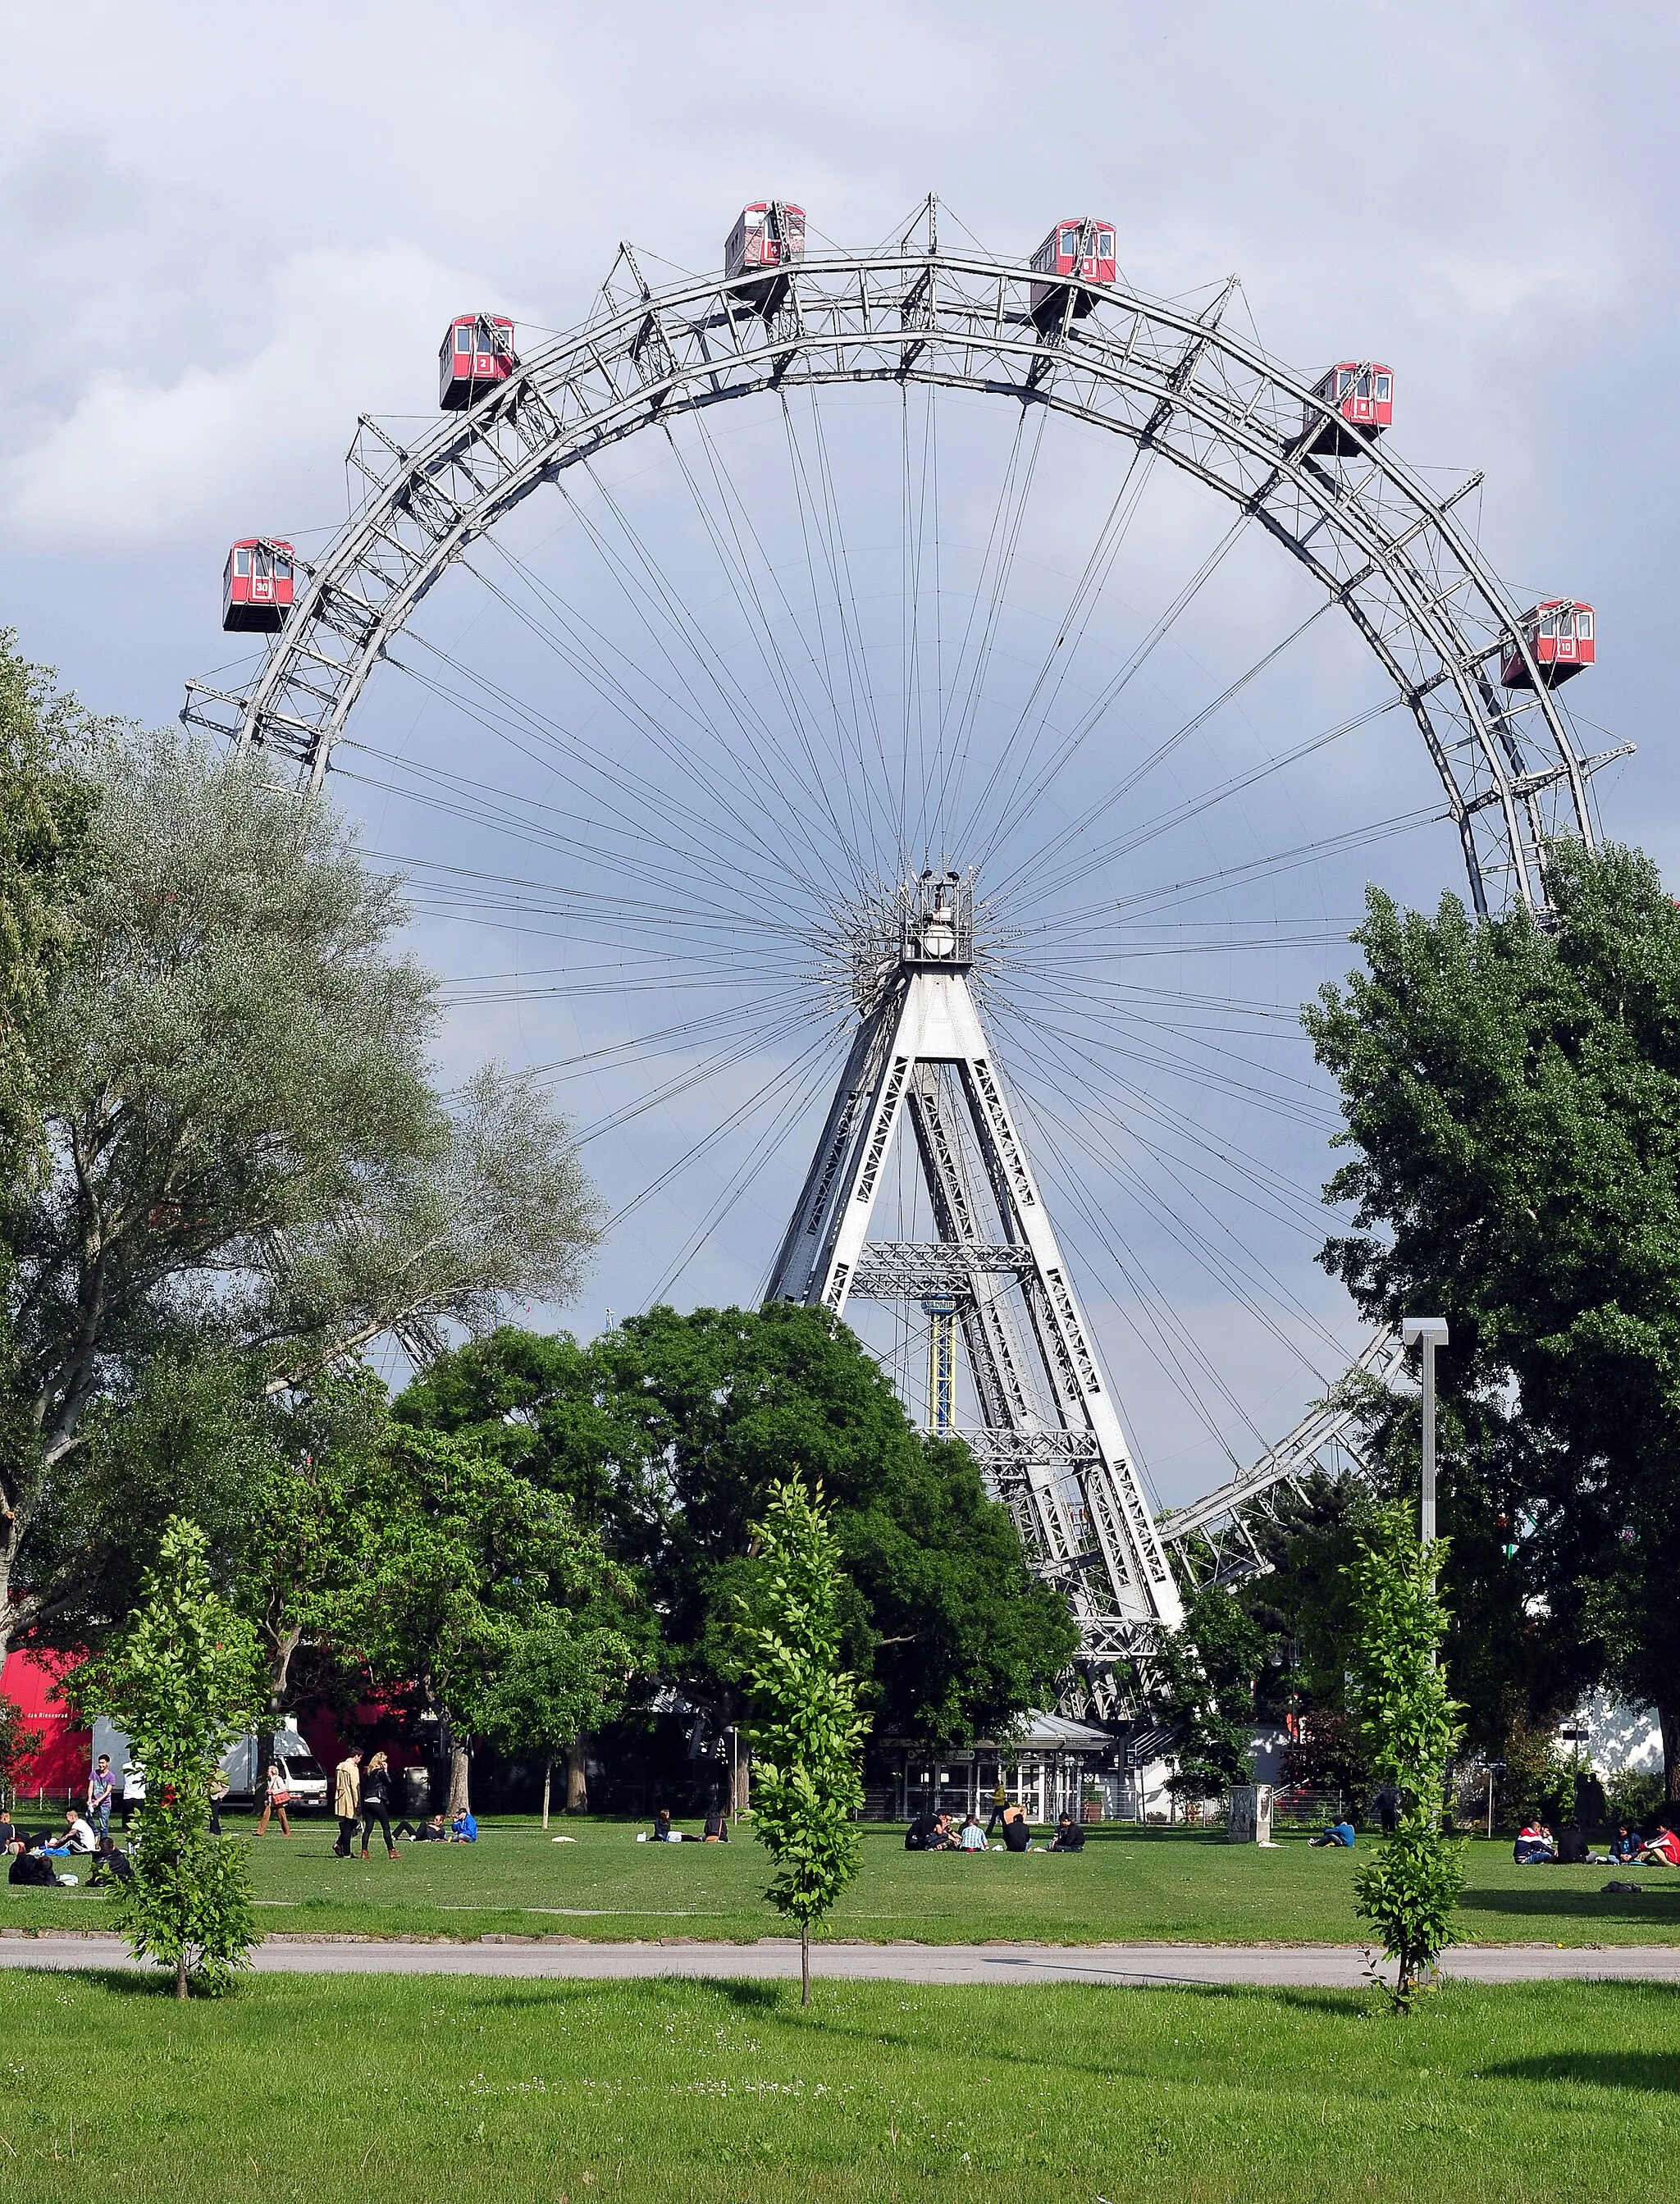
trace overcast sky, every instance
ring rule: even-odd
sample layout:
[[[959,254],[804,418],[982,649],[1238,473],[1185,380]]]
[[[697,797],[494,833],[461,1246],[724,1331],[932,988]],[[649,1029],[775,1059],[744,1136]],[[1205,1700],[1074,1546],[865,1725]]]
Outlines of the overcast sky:
[[[494,305],[552,330],[582,319],[622,237],[676,270],[712,268],[742,200],[770,193],[799,200],[826,237],[863,246],[887,237],[930,188],[989,250],[1028,252],[1056,216],[1087,210],[1116,220],[1125,273],[1141,289],[1172,295],[1236,271],[1267,350],[1304,369],[1351,354],[1395,366],[1403,450],[1417,465],[1487,471],[1481,542],[1519,594],[1576,594],[1598,607],[1600,664],[1572,693],[1588,741],[1635,739],[1640,755],[1600,786],[1605,825],[1680,873],[1680,783],[1667,711],[1676,524],[1674,116],[1680,17],[1671,7],[1503,4],[1106,6],[1058,11],[991,5],[763,9],[295,2],[281,11],[174,5],[0,4],[0,246],[9,336],[0,355],[0,618],[92,705],[157,721],[175,715],[185,677],[224,658],[217,595],[229,540],[255,530],[308,540],[343,517],[343,453],[358,413],[430,415],[440,329],[463,305]]]

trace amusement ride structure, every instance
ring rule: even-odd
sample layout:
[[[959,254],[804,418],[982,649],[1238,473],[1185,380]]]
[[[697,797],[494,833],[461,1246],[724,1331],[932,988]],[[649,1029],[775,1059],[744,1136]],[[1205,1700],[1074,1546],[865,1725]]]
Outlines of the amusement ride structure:
[[[1235,281],[1184,302],[1147,297],[1125,281],[1110,221],[1068,217],[1023,262],[941,240],[934,198],[904,235],[866,253],[823,246],[791,202],[749,205],[727,239],[723,271],[652,284],[626,246],[583,327],[531,343],[506,315],[455,315],[439,353],[439,419],[423,435],[364,416],[351,448],[351,518],[307,560],[281,537],[246,537],[229,553],[223,625],[269,638],[239,678],[192,682],[183,714],[313,789],[347,762],[378,669],[397,667],[448,713],[464,751],[492,734],[541,757],[568,790],[564,818],[452,767],[383,750],[388,791],[419,770],[463,821],[563,853],[564,883],[502,880],[502,895],[685,985],[769,986],[772,946],[803,955],[799,1015],[821,1028],[753,1152],[777,1157],[822,1086],[832,1096],[765,1293],[859,1319],[873,1303],[900,1312],[899,1366],[935,1431],[966,1439],[1042,1574],[1066,1593],[1081,1635],[1065,1710],[1125,1713],[1124,1677],[1181,1618],[1186,1585],[1260,1565],[1250,1520],[1283,1488],[1351,1447],[1352,1407],[1328,1383],[1291,1435],[1246,1462],[1200,1502],[1164,1514],[1152,1504],[1037,1164],[1071,1084],[1089,1093],[1105,1034],[1066,1006],[1106,977],[1034,998],[1035,975],[1143,952],[1124,930],[1133,904],[1159,914],[1168,888],[1128,893],[1141,846],[1232,807],[1366,728],[1407,720],[1439,792],[1408,814],[1221,862],[1171,884],[1179,909],[1301,868],[1314,855],[1443,822],[1476,912],[1546,908],[1548,850],[1562,837],[1595,839],[1588,777],[1628,747],[1584,755],[1559,692],[1596,655],[1593,607],[1563,597],[1524,606],[1492,572],[1466,519],[1480,475],[1438,490],[1393,453],[1394,370],[1354,358],[1299,379],[1240,329]],[[1259,536],[1290,554],[1306,589],[1303,616],[1163,738],[1116,735],[1148,665],[1241,543]],[[1376,672],[1375,699],[1332,727],[1188,785],[1192,744],[1332,610]],[[1219,534],[1129,649],[1097,656],[1110,579],[1148,482],[1165,470],[1225,505]],[[1081,572],[1048,613],[1012,613],[1030,490],[1051,421],[1119,462]],[[1244,1206],[1308,1209],[1232,1138],[1208,1139],[1232,1202],[1208,1226],[1163,1158],[1191,1116],[1175,1103],[1170,1126],[1129,1092],[1103,1138],[1154,1157],[1147,1192],[1226,1280],[1259,1275],[1238,1246]],[[551,655],[603,723],[528,704],[423,629],[420,610],[443,577],[466,571]],[[992,407],[1008,426],[992,512],[970,520],[965,584],[935,524],[941,401]],[[1214,998],[1127,981],[1130,1061],[1157,1061],[1189,1089],[1233,1087]],[[537,489],[557,489],[643,640],[512,552],[479,562]],[[673,552],[632,515],[638,476],[614,455],[644,439],[675,464],[709,558],[715,615],[689,604]],[[846,408],[871,393],[895,410],[899,571],[883,584],[880,545],[849,540],[846,501],[868,477]],[[802,548],[799,585],[727,464],[721,415],[738,399],[768,408],[787,447],[784,530]],[[737,1064],[767,1035],[748,1005],[698,1017]],[[1014,1019],[1013,1066],[1049,1068],[1054,1093],[1026,1121],[997,1034]],[[1158,1337],[1190,1392],[1219,1384],[1213,1359],[1162,1328]],[[1128,832],[1128,806],[1146,775],[1178,776],[1168,808]],[[1082,1268],[1125,1259],[1066,1170],[1063,1187],[1098,1241]],[[1222,951],[1282,938],[1245,904],[1218,941]],[[1378,1379],[1396,1372],[1402,1350],[1386,1333],[1356,1358]],[[423,858],[419,876],[438,896],[471,869]],[[1082,880],[1100,900],[1067,907]]]

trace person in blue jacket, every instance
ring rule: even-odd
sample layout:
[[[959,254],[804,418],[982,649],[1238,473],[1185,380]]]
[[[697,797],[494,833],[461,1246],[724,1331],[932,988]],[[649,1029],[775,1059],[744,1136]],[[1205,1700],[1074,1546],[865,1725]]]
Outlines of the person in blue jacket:
[[[472,1843],[477,1841],[478,1832],[476,1819],[469,1809],[464,1808],[450,1822],[449,1842]]]
[[[1356,1842],[1356,1833],[1351,1822],[1344,1818],[1328,1827],[1324,1832],[1309,1840],[1313,1847],[1334,1847],[1354,1848]]]

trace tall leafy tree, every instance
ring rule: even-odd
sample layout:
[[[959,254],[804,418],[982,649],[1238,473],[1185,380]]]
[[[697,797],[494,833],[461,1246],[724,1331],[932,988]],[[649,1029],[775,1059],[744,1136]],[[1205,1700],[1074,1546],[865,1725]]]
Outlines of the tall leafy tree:
[[[34,1033],[77,940],[73,906],[85,875],[88,828],[98,795],[90,765],[107,731],[56,688],[51,672],[21,657],[14,630],[0,630],[0,1182],[7,1183],[42,1154],[41,1099],[33,1043]]]
[[[603,1615],[599,1601],[585,1603],[585,1613],[528,1628],[513,1641],[487,1694],[482,1727],[491,1741],[510,1754],[534,1756],[543,1761],[542,1826],[549,1828],[554,1764],[579,1738],[618,1712],[624,1702],[635,1656],[631,1639]]]
[[[1250,1780],[1256,1686],[1274,1638],[1241,1597],[1214,1584],[1199,1591],[1187,1602],[1184,1628],[1164,1640],[1158,1654],[1155,1681],[1161,1718],[1175,1727],[1177,1769],[1170,1782],[1176,1792],[1192,1797],[1224,1793],[1232,1784]]]
[[[564,1128],[533,1088],[490,1069],[468,1083],[454,1113],[435,1092],[425,1060],[436,1023],[435,984],[395,945],[406,914],[396,882],[371,870],[330,805],[267,787],[260,767],[162,736],[130,736],[101,754],[86,872],[69,906],[76,951],[33,1029],[33,1061],[52,1169],[9,1188],[0,1222],[8,1251],[15,1443],[0,1466],[0,1653],[19,1629],[43,1627],[87,1596],[81,1493],[98,1410],[134,1402],[155,1363],[242,1354],[275,1395],[313,1378],[377,1331],[424,1316],[490,1322],[506,1295],[568,1294],[597,1236],[595,1208]]]
[[[223,1989],[258,1937],[251,1901],[249,1842],[209,1834],[211,1785],[221,1752],[252,1713],[261,1695],[253,1632],[212,1588],[207,1560],[207,1539],[198,1526],[175,1516],[167,1523],[138,1606],[109,1654],[74,1680],[80,1705],[109,1712],[124,1731],[147,1774],[132,1879],[117,1887],[117,1921],[139,1953],[152,1955],[174,1971],[175,1996],[186,1999],[193,1978],[213,1993]]]
[[[861,1742],[866,1725],[858,1710],[856,1680],[841,1665],[844,1580],[840,1546],[827,1521],[821,1484],[812,1492],[798,1478],[773,1485],[763,1523],[755,1526],[751,1590],[738,1597],[737,1631],[751,1712],[748,1737],[755,1758],[755,1835],[770,1851],[777,1869],[766,1895],[779,1911],[799,1924],[803,2005],[810,2003],[810,1939],[859,1868],[860,1846],[853,1820],[862,1809]]]
[[[1543,926],[1523,911],[1478,923],[1450,896],[1434,918],[1406,913],[1374,891],[1357,939],[1366,968],[1324,993],[1307,1020],[1320,1059],[1339,1081],[1352,1155],[1330,1190],[1356,1206],[1355,1229],[1329,1243],[1323,1259],[1374,1320],[1427,1306],[1448,1315],[1453,1345],[1440,1364],[1446,1385],[1491,1430],[1505,1419],[1505,1524],[1484,1524],[1519,1566],[1523,1595],[1545,1607],[1551,1640],[1582,1653],[1574,1681],[1601,1673],[1659,1710],[1670,1796],[1680,1793],[1680,1608],[1671,1594],[1680,1565],[1680,915],[1651,862],[1636,852],[1562,846],[1550,853],[1555,920]],[[1458,1533],[1459,1463],[1446,1461],[1443,1526]]]
[[[392,1425],[385,1437],[383,1483],[365,1580],[344,1635],[354,1638],[375,1681],[412,1686],[419,1709],[439,1717],[450,1752],[449,1812],[468,1804],[471,1742],[499,1728],[508,1711],[508,1680],[539,1638],[573,1639],[607,1626],[608,1616],[630,1597],[630,1585],[564,1496],[543,1488],[478,1451],[468,1439]]]
[[[845,1651],[876,1725],[948,1740],[993,1732],[1049,1695],[1077,1641],[1062,1600],[1029,1573],[1008,1511],[988,1496],[966,1448],[917,1433],[887,1378],[849,1330],[821,1311],[775,1305],[762,1311],[654,1309],[586,1348],[505,1329],[444,1359],[401,1397],[395,1413],[420,1425],[462,1434],[567,1494],[602,1531],[610,1552],[639,1574],[662,1630],[660,1668],[726,1727],[740,1717],[733,1617],[752,1526],[790,1460],[822,1484],[845,1566]]]

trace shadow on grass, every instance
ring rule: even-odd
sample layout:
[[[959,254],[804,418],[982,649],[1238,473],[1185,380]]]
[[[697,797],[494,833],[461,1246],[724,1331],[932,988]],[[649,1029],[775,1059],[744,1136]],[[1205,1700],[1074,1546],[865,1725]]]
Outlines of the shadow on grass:
[[[1478,2078],[1548,2084],[1575,2083],[1640,2092],[1680,2094],[1680,2053],[1626,2051],[1582,2051],[1541,2055],[1479,2069]]]
[[[1640,1895],[1607,1894],[1597,1887],[1583,1888],[1562,1883],[1559,1873],[1535,1870],[1540,1878],[1533,1887],[1467,1888],[1459,1899],[1461,1913],[1496,1915],[1521,1919],[1550,1919],[1579,1923],[1611,1923],[1646,1927],[1667,1937],[1680,1934],[1680,1886],[1647,1887]]]

